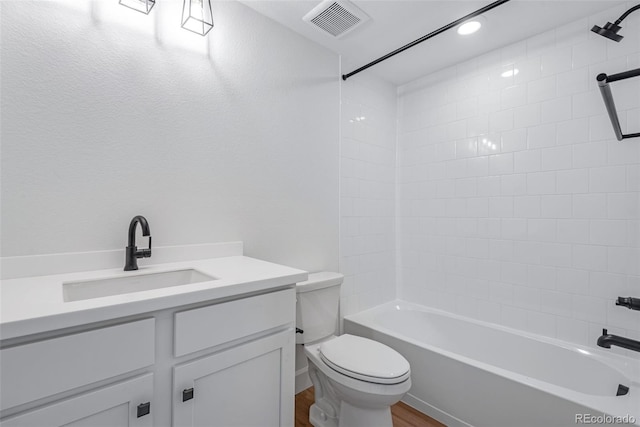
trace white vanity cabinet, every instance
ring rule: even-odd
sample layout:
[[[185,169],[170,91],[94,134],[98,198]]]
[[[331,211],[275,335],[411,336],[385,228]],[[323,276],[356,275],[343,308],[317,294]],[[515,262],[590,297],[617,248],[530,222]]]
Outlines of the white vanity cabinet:
[[[294,426],[295,289],[290,285],[262,293],[214,300],[138,315],[141,319],[125,321],[110,320],[108,325],[98,324],[85,331],[69,333],[54,331],[36,340],[21,339],[3,343],[0,353],[0,411],[0,427],[45,426],[132,426],[136,427],[175,426]]]

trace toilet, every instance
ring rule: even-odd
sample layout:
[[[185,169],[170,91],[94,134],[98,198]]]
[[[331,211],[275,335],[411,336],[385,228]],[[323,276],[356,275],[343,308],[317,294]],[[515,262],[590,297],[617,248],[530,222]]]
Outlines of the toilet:
[[[310,273],[308,280],[297,284],[296,325],[298,329],[296,344],[304,344],[304,351],[309,363],[309,374],[315,390],[315,403],[310,407],[309,420],[314,427],[392,427],[392,422],[390,406],[396,403],[409,391],[411,384],[409,363],[402,355],[384,344],[365,338],[347,334],[336,336],[340,290],[343,279],[343,274],[328,272]]]

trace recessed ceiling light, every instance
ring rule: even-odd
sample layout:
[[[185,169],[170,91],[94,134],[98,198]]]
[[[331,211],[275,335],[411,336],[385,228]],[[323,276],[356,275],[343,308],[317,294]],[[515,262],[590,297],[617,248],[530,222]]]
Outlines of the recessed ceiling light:
[[[510,69],[505,71],[500,75],[505,78],[506,78],[514,76],[518,74],[519,73],[519,69],[515,68],[514,69]]]
[[[467,21],[460,25],[457,30],[458,34],[463,35],[467,35],[472,34],[476,32],[481,28],[482,24],[480,21],[481,20],[477,20],[473,20]]]

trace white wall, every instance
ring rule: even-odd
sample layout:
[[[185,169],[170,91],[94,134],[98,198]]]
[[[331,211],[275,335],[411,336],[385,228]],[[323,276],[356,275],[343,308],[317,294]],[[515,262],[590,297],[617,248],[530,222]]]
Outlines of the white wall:
[[[640,14],[632,15],[624,22],[624,40],[618,44],[589,32],[592,25],[615,20],[631,3],[481,56],[399,88],[399,205],[401,298],[469,316],[581,344],[594,345],[603,327],[626,336],[640,338],[640,318],[637,312],[617,307],[613,303],[617,296],[640,295],[640,139],[616,141],[595,80],[597,73],[614,73],[640,67]],[[611,85],[625,133],[640,131],[640,86],[638,78]],[[518,68],[517,76],[504,78],[501,73]]]
[[[351,314],[394,299],[396,292],[395,269],[395,173],[396,151],[396,108],[397,102],[396,87],[376,77],[363,73],[341,83],[341,132],[340,179],[341,197],[340,268],[345,277],[341,292],[341,306],[343,315]]]
[[[339,85],[337,56],[236,2],[214,2],[215,29],[204,39],[179,28],[181,1],[159,1],[147,17],[110,1],[89,3],[68,0],[55,2],[2,1],[2,124],[2,256],[10,256],[124,248],[129,220],[138,213],[148,217],[156,246],[243,240],[246,254],[310,270],[338,268]]]

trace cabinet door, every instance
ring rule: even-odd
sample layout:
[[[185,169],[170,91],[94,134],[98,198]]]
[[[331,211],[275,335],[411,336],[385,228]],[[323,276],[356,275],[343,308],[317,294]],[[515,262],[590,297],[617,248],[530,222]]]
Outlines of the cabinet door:
[[[292,328],[286,331],[268,336],[213,355],[179,365],[174,368],[174,426],[274,427],[279,426],[293,426],[294,418],[294,333]]]
[[[101,388],[36,409],[21,414],[1,421],[0,426],[5,427],[40,427],[44,426],[53,427],[63,426],[82,427],[111,427],[120,426],[143,427],[152,427],[153,425],[151,413],[139,416],[138,412],[144,413],[145,404],[151,405],[151,400],[153,393],[153,374],[147,374],[137,378]]]

